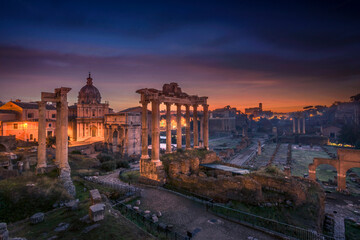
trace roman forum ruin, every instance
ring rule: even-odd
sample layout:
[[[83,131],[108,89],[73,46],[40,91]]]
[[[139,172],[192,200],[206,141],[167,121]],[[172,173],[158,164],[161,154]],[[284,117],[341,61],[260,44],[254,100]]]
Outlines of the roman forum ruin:
[[[183,92],[177,83],[171,83],[169,84],[164,84],[162,90],[159,90],[151,88],[140,89],[135,92],[141,95],[140,103],[142,104],[142,139],[141,143],[142,147],[140,165],[140,172],[141,176],[157,181],[163,181],[162,167],[162,163],[160,160],[160,129],[159,125],[160,121],[160,104],[163,103],[166,105],[166,153],[171,153],[171,125],[170,123],[171,105],[175,104],[177,108],[177,149],[182,149],[181,109],[184,105],[186,109],[185,119],[186,117],[186,127],[185,131],[186,139],[186,149],[191,149],[190,120],[190,107],[193,107],[193,121],[194,129],[193,133],[194,137],[193,142],[193,148],[197,148],[201,147],[199,144],[197,108],[200,104],[203,108],[202,136],[200,136],[203,140],[203,147],[207,149],[209,148],[208,110],[207,97],[199,97],[196,95],[189,95]],[[152,113],[152,139],[151,160],[148,154],[148,140],[147,117],[147,108],[149,103],[151,103]]]
[[[62,88],[56,88],[54,93],[44,92],[41,93],[41,101],[38,102],[39,108],[39,115],[38,138],[38,160],[36,169],[38,173],[44,172],[47,166],[46,159],[46,114],[45,116],[47,102],[56,103],[56,155],[55,163],[60,170],[60,173],[63,174],[70,173],[70,167],[68,161],[68,109],[67,94],[72,88],[60,87]]]

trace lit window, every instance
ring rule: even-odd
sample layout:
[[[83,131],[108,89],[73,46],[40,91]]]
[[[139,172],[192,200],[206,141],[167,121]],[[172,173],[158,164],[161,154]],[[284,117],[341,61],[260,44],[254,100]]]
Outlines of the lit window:
[[[34,113],[28,113],[28,118],[34,118]]]

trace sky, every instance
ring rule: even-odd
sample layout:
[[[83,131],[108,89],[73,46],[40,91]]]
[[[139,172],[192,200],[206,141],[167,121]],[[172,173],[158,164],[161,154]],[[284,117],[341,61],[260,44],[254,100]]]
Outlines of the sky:
[[[141,88],[152,88],[161,89],[164,83],[177,82],[184,92],[192,95],[207,96],[210,109],[231,105],[240,109],[257,106],[259,102],[263,102],[263,108],[281,112],[293,111],[309,105],[330,105],[335,101],[348,101],[350,97],[360,92],[360,2],[341,0],[315,1],[167,1],[56,1],[4,0],[0,3],[0,101],[19,99],[23,101],[39,101],[41,91],[53,92],[54,88],[70,86],[69,104],[76,103],[79,89],[85,85],[88,72],[92,74],[94,85],[101,91],[102,101],[109,101],[111,107],[117,111],[139,105],[139,95],[134,92]]]

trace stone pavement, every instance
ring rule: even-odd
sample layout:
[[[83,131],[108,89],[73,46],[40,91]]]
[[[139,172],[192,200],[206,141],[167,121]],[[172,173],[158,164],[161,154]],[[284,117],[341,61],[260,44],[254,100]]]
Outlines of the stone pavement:
[[[208,240],[213,239],[230,240],[241,239],[239,240],[258,239],[260,240],[277,239],[262,232],[226,220],[218,217],[210,212],[207,212],[205,206],[181,196],[162,190],[151,188],[145,188],[142,193],[140,208],[142,210],[149,210],[152,212],[160,211],[163,216],[158,220],[174,226],[175,231],[184,234],[188,231],[196,233],[193,239],[198,240],[204,239]]]
[[[185,235],[187,231],[196,232],[194,240],[199,240],[204,239],[209,240],[213,239],[230,240],[243,240],[254,239],[263,240],[278,239],[264,233],[226,220],[218,217],[210,212],[207,212],[205,206],[201,204],[167,191],[153,188],[144,188],[142,191],[140,210],[149,210],[153,212],[161,211],[163,216],[158,221],[173,225],[175,230]],[[108,183],[123,185],[129,185],[121,181],[118,177],[120,169],[110,174],[103,176],[98,176],[99,182]]]

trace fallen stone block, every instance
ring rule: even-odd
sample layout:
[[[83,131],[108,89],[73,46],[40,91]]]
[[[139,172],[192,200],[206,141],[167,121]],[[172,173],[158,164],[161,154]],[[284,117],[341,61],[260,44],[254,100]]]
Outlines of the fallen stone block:
[[[71,210],[76,210],[78,209],[79,201],[77,198],[76,200],[72,200],[66,203],[65,204],[66,207]]]
[[[87,233],[96,228],[100,226],[100,225],[101,224],[98,223],[94,224],[85,228],[82,232],[83,233]]]
[[[153,216],[152,214],[152,219],[154,223],[158,222],[158,217],[154,214]]]
[[[98,190],[99,189],[92,189],[94,190],[90,190],[90,195],[91,201],[93,205],[95,204],[102,203],[101,195],[100,194]]]
[[[89,210],[89,214],[90,218],[93,222],[96,222],[104,219],[105,211],[105,205],[101,203],[100,203],[90,206]]]
[[[7,224],[3,222],[4,223],[0,223],[0,240],[8,240],[9,238],[9,233],[7,229]]]
[[[65,231],[69,228],[70,224],[68,223],[60,223],[55,229],[54,231],[56,232],[60,232]]]
[[[44,215],[45,217],[44,213],[40,212],[38,213],[36,213],[30,217],[30,223],[32,224],[36,224],[44,221]]]

